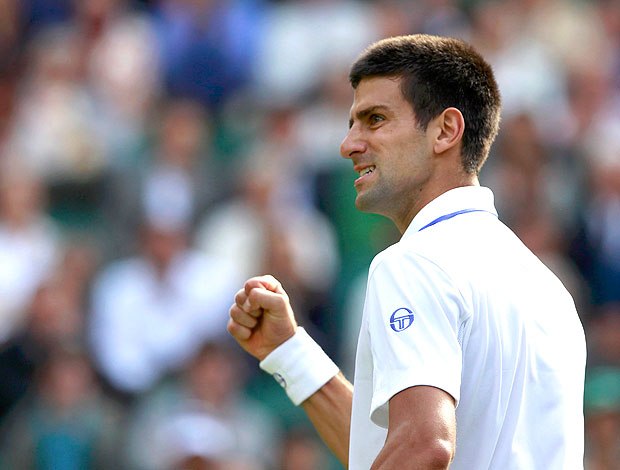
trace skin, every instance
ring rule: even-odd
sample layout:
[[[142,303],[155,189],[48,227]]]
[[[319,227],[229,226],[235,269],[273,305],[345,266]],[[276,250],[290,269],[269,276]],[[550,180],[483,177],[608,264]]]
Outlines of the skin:
[[[461,165],[461,142],[465,125],[461,111],[449,107],[430,122],[425,131],[419,128],[413,109],[400,93],[400,79],[388,77],[364,78],[355,90],[348,133],[341,145],[341,156],[351,160],[356,172],[373,165],[373,172],[356,180],[355,187],[357,191],[356,206],[361,211],[381,214],[392,219],[403,234],[414,216],[429,202],[448,190],[458,187],[478,184],[477,176],[466,174]],[[401,391],[390,399],[388,435],[385,444],[372,466],[372,470],[447,469],[454,456],[455,438],[455,404],[453,398],[442,390],[428,386],[415,386]],[[235,304],[231,307],[228,331],[248,353],[261,360],[295,333],[297,324],[287,295],[279,282],[270,275],[249,279],[235,297]],[[339,373],[305,401],[302,405],[324,441],[346,467],[348,461],[349,437],[353,386]]]

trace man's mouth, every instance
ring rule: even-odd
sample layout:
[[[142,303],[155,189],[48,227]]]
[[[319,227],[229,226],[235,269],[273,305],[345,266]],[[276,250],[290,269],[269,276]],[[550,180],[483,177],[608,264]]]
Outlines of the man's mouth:
[[[360,178],[368,174],[373,172],[375,170],[375,166],[369,166],[359,171]]]
[[[355,182],[356,185],[363,181],[366,178],[370,177],[371,174],[375,171],[376,167],[377,166],[371,165],[358,170],[358,172],[360,176]]]

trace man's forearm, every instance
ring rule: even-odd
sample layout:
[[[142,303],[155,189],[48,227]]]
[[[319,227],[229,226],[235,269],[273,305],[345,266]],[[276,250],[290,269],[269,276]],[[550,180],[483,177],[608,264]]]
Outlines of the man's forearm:
[[[347,469],[348,465],[349,441],[353,387],[351,383],[340,372],[301,404],[321,437],[329,448]]]

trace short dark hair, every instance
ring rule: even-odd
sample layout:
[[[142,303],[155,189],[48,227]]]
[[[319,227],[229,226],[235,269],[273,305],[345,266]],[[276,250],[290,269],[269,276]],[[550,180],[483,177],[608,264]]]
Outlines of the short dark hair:
[[[498,133],[501,104],[501,98],[491,67],[472,46],[460,40],[420,34],[386,38],[372,45],[354,62],[349,75],[351,85],[356,89],[362,79],[380,76],[401,77],[401,91],[405,99],[411,104],[420,127],[425,131],[431,119],[450,107],[457,108],[464,115],[465,127],[462,142],[462,161],[465,172],[477,174],[485,161],[492,143]]]

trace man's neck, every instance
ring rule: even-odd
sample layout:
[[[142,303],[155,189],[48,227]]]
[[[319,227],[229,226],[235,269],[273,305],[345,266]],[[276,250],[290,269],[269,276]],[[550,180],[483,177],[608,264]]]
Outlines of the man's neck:
[[[477,175],[462,174],[460,175],[455,175],[451,178],[437,178],[430,180],[420,192],[409,212],[406,216],[398,220],[393,220],[401,234],[404,234],[413,219],[420,211],[424,207],[433,200],[448,191],[456,188],[470,186],[479,186],[480,184]]]

